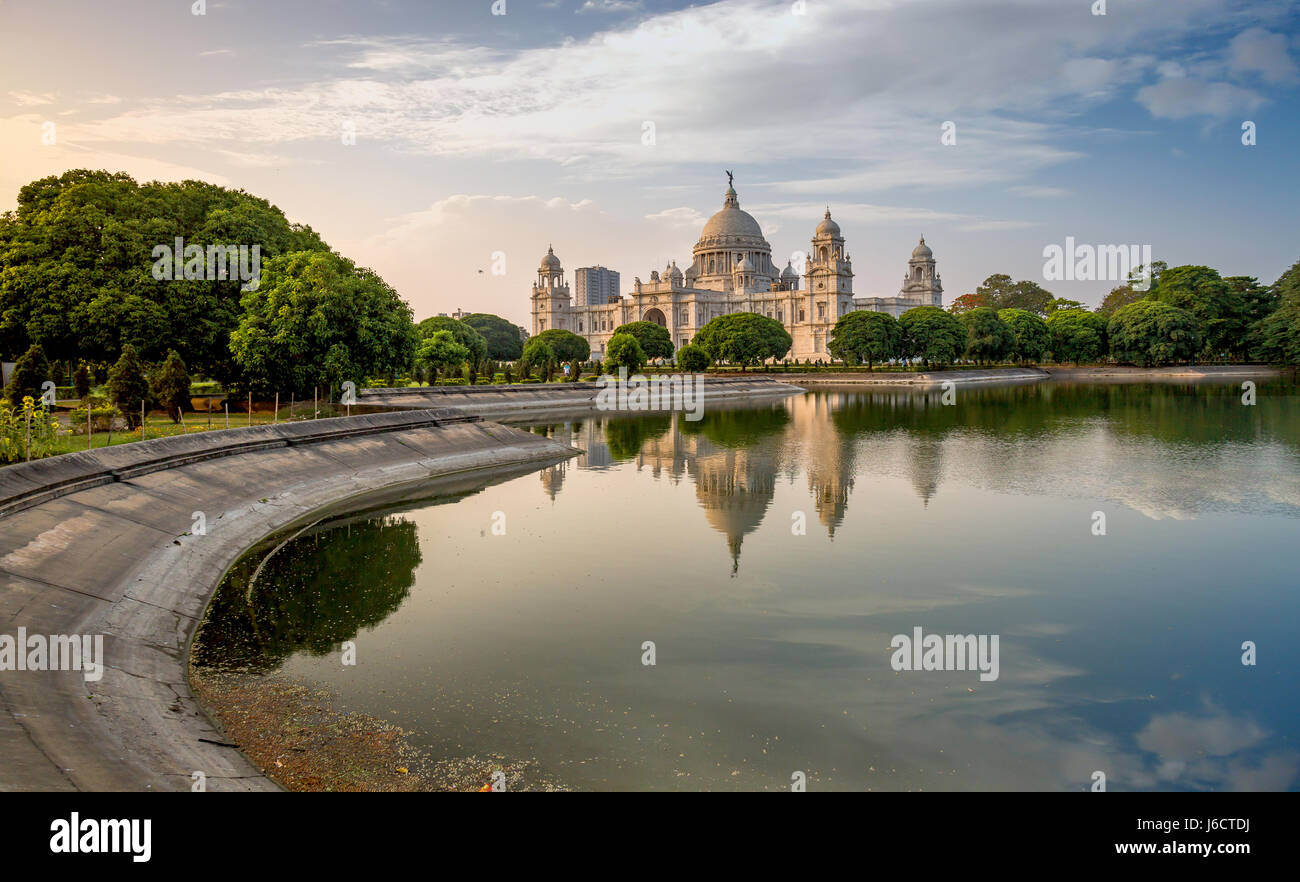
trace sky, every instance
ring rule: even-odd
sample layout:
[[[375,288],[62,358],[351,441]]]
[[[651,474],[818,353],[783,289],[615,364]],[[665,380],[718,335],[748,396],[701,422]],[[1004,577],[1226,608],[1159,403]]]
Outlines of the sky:
[[[1150,246],[1153,261],[1201,264],[1270,283],[1300,257],[1300,4],[1292,0],[741,0],[691,4],[661,0],[102,0],[0,0],[0,211],[14,208],[19,187],[36,178],[82,167],[124,171],[141,181],[199,179],[260,195],[321,234],[333,249],[379,273],[411,303],[417,319],[458,309],[498,313],[526,327],[536,266],[551,244],[567,271],[597,263],[622,272],[623,289],[674,259],[684,270],[702,225],[721,205],[730,169],[743,207],[758,219],[779,263],[804,250],[827,206],[843,229],[859,295],[894,296],[919,236],[933,248],[948,303],[996,272],[1037,281],[1058,295],[1095,305],[1116,282],[1045,280],[1044,248],[1067,243]]]

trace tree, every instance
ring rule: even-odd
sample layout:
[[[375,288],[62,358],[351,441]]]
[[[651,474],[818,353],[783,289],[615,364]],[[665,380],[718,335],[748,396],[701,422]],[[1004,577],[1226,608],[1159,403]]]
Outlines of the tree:
[[[998,316],[1010,330],[1013,338],[1009,355],[1022,364],[1040,362],[1051,344],[1051,335],[1046,321],[1028,310],[1012,309],[1000,310]]]
[[[467,349],[467,355],[463,360],[469,362],[472,368],[476,368],[481,361],[489,355],[489,348],[486,340],[470,324],[445,316],[433,316],[422,321],[416,326],[422,340],[437,332],[446,331],[451,333],[456,343]]]
[[[142,408],[147,405],[150,397],[149,383],[134,347],[128,343],[123,349],[120,357],[110,370],[107,385],[110,399],[122,414],[132,428],[139,428]]]
[[[81,362],[78,367],[74,375],[73,381],[75,392],[78,398],[84,400],[89,396],[91,387],[91,379],[89,369],[85,362]]]
[[[854,310],[839,318],[832,332],[828,347],[829,354],[850,364],[866,363],[870,369],[876,362],[885,362],[898,356],[901,337],[901,330],[897,321],[887,313],[862,310]]]
[[[142,359],[160,358],[174,348],[191,368],[227,380],[234,370],[228,340],[241,319],[245,267],[250,271],[250,285],[260,263],[288,252],[328,249],[311,229],[290,223],[278,208],[252,195],[197,181],[139,184],[127,174],[79,169],[31,182],[19,189],[17,210],[0,222],[0,347],[13,354],[36,342],[55,360],[111,361],[130,342]],[[177,238],[182,239],[183,253],[173,255]],[[234,273],[227,247],[235,249]]]
[[[1146,297],[1146,292],[1134,290],[1129,282],[1123,285],[1114,287],[1103,299],[1096,312],[1106,317],[1107,320],[1119,309]]]
[[[693,373],[706,371],[711,362],[708,354],[702,347],[695,344],[690,343],[681,347],[677,352],[677,365],[684,371]]]
[[[172,418],[174,422],[179,422],[184,408],[189,404],[190,378],[183,360],[175,350],[170,350],[165,361],[152,378],[151,387],[153,397]]]
[[[290,392],[301,396],[311,394],[314,388],[332,389],[349,380],[360,386],[365,377],[381,377],[408,370],[413,362],[419,340],[409,306],[377,275],[332,252],[295,252],[265,262],[260,287],[244,296],[244,315],[229,342],[243,387],[259,393]]]
[[[607,343],[605,363],[612,369],[625,368],[629,374],[638,370],[647,362],[647,357],[637,337],[630,333],[615,333]]]
[[[459,365],[470,357],[469,349],[457,342],[453,332],[446,330],[434,331],[434,332],[423,340],[417,350],[416,364],[430,372],[431,382],[436,383],[439,372],[448,370]]]
[[[703,348],[714,362],[726,361],[743,367],[770,359],[780,359],[788,353],[793,340],[780,322],[759,314],[739,312],[716,317],[704,325],[696,335],[693,342]]]
[[[1015,282],[1007,274],[994,274],[987,278],[975,291],[976,298],[982,301],[979,305],[987,306],[997,310],[1009,308],[1024,309],[1039,315],[1046,315],[1050,304],[1055,300],[1052,294],[1033,281],[1026,280]]]
[[[990,307],[979,307],[962,315],[960,319],[966,331],[965,355],[979,363],[1003,361],[1011,352],[1015,342],[1012,330],[1000,319],[998,311]]]
[[[518,363],[521,379],[531,376],[534,370],[540,370],[546,380],[553,373],[556,360],[556,355],[552,348],[543,340],[532,338],[524,345],[521,358]]]
[[[990,298],[987,294],[967,293],[956,298],[948,307],[948,311],[955,315],[960,315],[973,309],[991,305]]]
[[[461,321],[481,335],[486,340],[488,357],[499,360],[514,361],[521,357],[523,349],[523,340],[522,329],[496,314],[479,314],[462,315]]]
[[[1051,337],[1050,349],[1057,363],[1073,362],[1077,365],[1086,362],[1094,362],[1102,358],[1108,351],[1107,320],[1104,316],[1082,309],[1066,309],[1055,312],[1048,316],[1046,324]]]
[[[1054,298],[1047,306],[1046,311],[1046,315],[1050,315],[1058,311],[1065,309],[1080,309],[1084,308],[1084,304],[1080,301],[1064,298]]]
[[[1229,284],[1213,269],[1203,266],[1180,266],[1165,269],[1150,293],[1149,299],[1169,304],[1189,313],[1194,317],[1205,354],[1213,358],[1243,354],[1247,348],[1246,329],[1246,306],[1240,289]]]
[[[1256,342],[1256,351],[1259,357],[1271,363],[1295,366],[1300,364],[1300,261],[1290,267],[1271,287],[1272,295],[1279,304],[1275,311],[1257,322],[1253,336]]]
[[[645,321],[639,321],[622,325],[614,329],[614,334],[626,333],[636,337],[647,359],[664,358],[671,358],[673,354],[673,344],[668,329],[653,322]]]
[[[25,396],[29,396],[39,403],[43,393],[42,385],[50,380],[50,366],[42,347],[33,343],[16,363],[10,382],[4,391],[4,396],[15,408],[20,407]]]
[[[935,306],[920,306],[904,312],[899,320],[901,335],[900,352],[904,358],[920,359],[926,368],[951,364],[964,351],[966,344],[966,328],[958,318]]]
[[[1158,300],[1143,300],[1120,309],[1111,317],[1107,328],[1112,357],[1121,362],[1130,362],[1140,366],[1155,366],[1193,359],[1202,346],[1196,319],[1190,312]]]
[[[549,329],[538,334],[529,341],[542,340],[551,348],[559,362],[570,361],[586,361],[590,356],[590,345],[586,339],[570,331],[559,329]]]

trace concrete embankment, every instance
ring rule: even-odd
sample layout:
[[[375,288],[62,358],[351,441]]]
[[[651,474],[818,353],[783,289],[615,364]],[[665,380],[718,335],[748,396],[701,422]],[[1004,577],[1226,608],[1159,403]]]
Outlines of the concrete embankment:
[[[950,381],[958,385],[970,384],[1027,382],[1047,380],[1089,382],[1146,382],[1202,380],[1230,382],[1234,380],[1273,378],[1281,373],[1278,369],[1262,365],[1207,365],[1146,368],[1127,366],[1098,366],[1076,367],[1062,366],[935,371],[913,373],[888,371],[803,374],[795,373],[771,375],[780,381],[808,388],[838,387],[860,385],[886,385],[937,386]]]
[[[452,411],[424,410],[216,431],[61,456],[0,469],[0,636],[94,635],[103,635],[102,679],[87,679],[82,671],[0,670],[0,790],[189,790],[194,772],[203,772],[209,790],[267,790],[277,786],[223,739],[201,711],[185,680],[189,640],[215,587],[237,557],[272,533],[342,508],[385,502],[401,494],[488,481],[503,471],[562,459],[576,451],[555,441]],[[205,535],[195,530],[201,512]]]
[[[1282,373],[1281,369],[1265,365],[1204,365],[1200,366],[1174,366],[1155,368],[1142,368],[1126,366],[1096,366],[1080,367],[1054,366],[1043,369],[1051,379],[1059,381],[1096,382],[1137,381],[1143,382],[1214,380],[1229,382],[1235,380],[1266,379],[1278,376]]]
[[[359,392],[359,400],[365,404],[378,404],[395,408],[445,408],[495,419],[510,419],[547,411],[597,409],[597,396],[602,389],[596,382],[585,381],[577,383],[561,383],[505,385],[447,386],[367,389]],[[779,397],[803,393],[801,388],[767,377],[708,377],[704,379],[703,406],[706,410],[712,403]]]
[[[916,372],[882,371],[878,373],[864,372],[825,373],[807,374],[800,373],[772,374],[782,382],[812,388],[833,386],[876,385],[938,386],[950,381],[958,385],[984,383],[1040,381],[1049,377],[1046,372],[1037,368],[1007,368],[1003,369],[934,371]]]

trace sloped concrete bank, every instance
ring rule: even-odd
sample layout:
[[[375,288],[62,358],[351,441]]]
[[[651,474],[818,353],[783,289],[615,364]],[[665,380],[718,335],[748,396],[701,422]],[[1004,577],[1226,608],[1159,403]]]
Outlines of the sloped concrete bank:
[[[396,408],[419,408],[438,407],[495,419],[514,418],[544,411],[579,409],[596,409],[600,387],[594,382],[584,381],[577,383],[416,387],[367,389],[359,392],[359,400],[366,404],[379,404]],[[736,378],[707,376],[704,381],[703,406],[706,410],[712,402],[729,402],[752,398],[779,397],[803,393],[804,389],[766,377],[750,377]]]
[[[188,689],[186,671],[189,641],[209,598],[230,565],[268,535],[330,511],[374,503],[411,490],[482,481],[526,463],[551,463],[577,452],[558,442],[451,411],[421,410],[218,431],[67,455],[0,469],[0,635],[103,635],[103,678],[89,681],[82,671],[0,670],[0,790],[189,790],[194,772],[203,772],[209,790],[269,790],[278,788],[212,727]],[[195,528],[200,512],[207,530],[201,536]]]

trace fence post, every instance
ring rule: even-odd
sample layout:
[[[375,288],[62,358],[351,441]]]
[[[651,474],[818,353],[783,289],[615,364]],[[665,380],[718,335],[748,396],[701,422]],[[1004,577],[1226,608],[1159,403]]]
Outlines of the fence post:
[[[88,396],[86,401],[87,413],[87,419],[88,451],[92,448],[93,444],[92,443],[92,421],[91,416],[92,406]]]
[[[273,425],[278,423],[278,407],[279,395],[278,390],[275,394],[275,409],[273,413]]]
[[[248,397],[248,426],[252,426],[252,395],[250,390]]]
[[[142,398],[141,413],[142,413],[141,432],[141,441],[145,440],[145,419],[146,421],[145,399]]]

